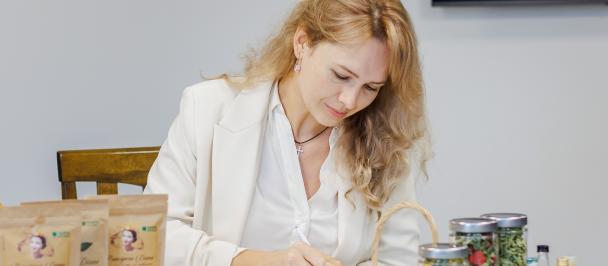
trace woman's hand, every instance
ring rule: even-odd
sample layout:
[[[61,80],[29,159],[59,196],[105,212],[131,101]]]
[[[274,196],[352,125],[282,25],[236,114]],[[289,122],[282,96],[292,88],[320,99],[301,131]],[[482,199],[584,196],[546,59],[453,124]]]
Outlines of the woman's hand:
[[[244,251],[234,258],[231,265],[233,266],[248,265],[288,266],[342,266],[342,264],[339,260],[327,255],[316,249],[302,242],[296,242],[287,249],[283,250],[269,252],[249,250]]]

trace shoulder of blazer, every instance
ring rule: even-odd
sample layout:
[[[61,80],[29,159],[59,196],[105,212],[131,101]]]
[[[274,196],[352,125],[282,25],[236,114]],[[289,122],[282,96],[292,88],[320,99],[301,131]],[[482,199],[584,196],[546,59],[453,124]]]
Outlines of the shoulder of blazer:
[[[190,86],[185,89],[184,94],[185,98],[190,98],[193,102],[194,106],[201,107],[201,106],[210,111],[217,108],[224,109],[235,99],[239,92],[239,91],[229,86],[224,79],[215,79],[213,80],[206,80]]]
[[[264,111],[267,107],[267,102],[270,97],[269,92],[273,83],[269,81],[261,82],[251,88],[241,89],[232,88],[224,79],[216,79],[201,82],[193,85],[185,89],[182,101],[187,101],[186,105],[192,105],[194,114],[194,123],[213,123],[204,125],[205,126],[216,124],[220,124],[230,129],[236,129],[258,120],[262,117]]]

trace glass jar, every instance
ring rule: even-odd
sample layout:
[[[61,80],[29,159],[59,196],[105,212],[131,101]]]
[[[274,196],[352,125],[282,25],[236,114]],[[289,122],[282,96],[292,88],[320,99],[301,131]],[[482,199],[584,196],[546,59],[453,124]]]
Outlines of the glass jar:
[[[498,253],[497,234],[497,222],[491,219],[483,218],[459,218],[450,221],[450,237],[452,244],[465,246],[468,247],[468,261],[471,266],[493,266],[498,265],[497,260]]]
[[[526,265],[527,255],[527,216],[523,214],[509,213],[491,213],[482,215],[481,217],[491,219],[497,221],[498,230],[497,231],[499,247],[499,262],[501,266],[515,266]]]
[[[468,261],[467,263],[468,249],[466,246],[461,246],[445,243],[438,243],[436,244],[427,244],[419,246],[419,255],[420,257],[419,266],[469,266]]]

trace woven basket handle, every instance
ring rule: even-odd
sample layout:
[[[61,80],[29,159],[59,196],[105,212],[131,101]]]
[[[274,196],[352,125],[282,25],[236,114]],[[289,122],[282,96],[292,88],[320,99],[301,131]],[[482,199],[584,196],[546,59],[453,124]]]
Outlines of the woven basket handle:
[[[437,226],[430,212],[418,204],[414,203],[406,202],[401,202],[390,208],[387,212],[382,214],[381,217],[377,223],[376,228],[375,236],[372,245],[372,256],[371,260],[373,266],[378,266],[378,250],[381,234],[384,228],[384,224],[393,214],[402,209],[406,208],[415,209],[423,215],[427,222],[431,230],[433,243],[438,243],[438,235]]]

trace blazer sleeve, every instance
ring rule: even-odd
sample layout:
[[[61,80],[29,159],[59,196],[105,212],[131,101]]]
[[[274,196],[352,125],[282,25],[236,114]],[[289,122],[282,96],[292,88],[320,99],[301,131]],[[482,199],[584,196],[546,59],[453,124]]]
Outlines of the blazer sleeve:
[[[194,229],[192,226],[194,214],[197,169],[195,107],[194,87],[189,87],[184,90],[181,100],[179,113],[170,127],[167,138],[161,147],[159,154],[149,173],[147,185],[143,193],[158,194],[168,194],[169,201],[165,250],[165,265],[230,265],[231,261],[237,250],[237,245],[229,242],[219,240],[201,230]],[[208,169],[198,169],[198,171],[208,171]]]
[[[380,240],[378,251],[378,265],[387,266],[401,266],[418,265],[419,228],[417,222],[417,211],[409,209],[401,209],[394,214],[390,219],[386,221]],[[383,208],[383,214],[397,204],[404,201],[416,203],[415,186],[415,175],[412,174],[400,182]],[[357,264],[360,266],[372,266],[371,259]]]

